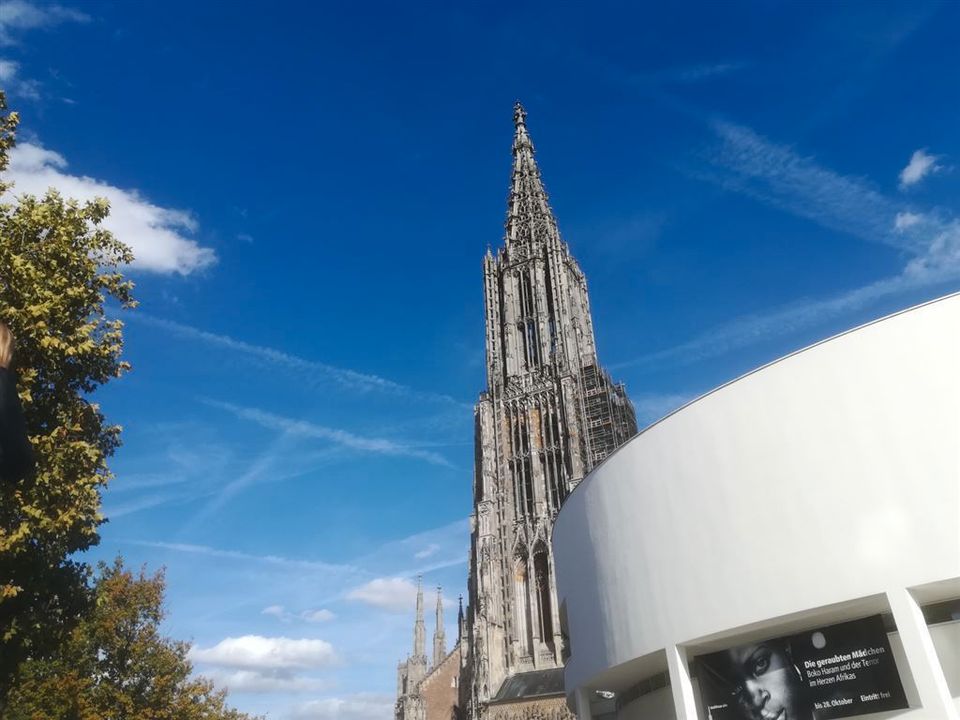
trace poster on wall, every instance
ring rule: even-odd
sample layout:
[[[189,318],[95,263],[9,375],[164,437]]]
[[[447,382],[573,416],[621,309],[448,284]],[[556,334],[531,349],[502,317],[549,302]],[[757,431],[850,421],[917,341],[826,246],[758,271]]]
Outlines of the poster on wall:
[[[907,708],[907,702],[881,617],[876,616],[811,630],[799,634],[746,644],[696,658],[697,670],[703,701],[709,720],[823,720]]]

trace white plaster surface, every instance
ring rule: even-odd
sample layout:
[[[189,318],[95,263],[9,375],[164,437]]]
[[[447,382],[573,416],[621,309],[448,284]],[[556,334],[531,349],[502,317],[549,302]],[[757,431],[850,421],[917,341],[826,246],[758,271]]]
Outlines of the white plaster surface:
[[[609,687],[628,680],[617,667],[672,646],[687,647],[689,656],[752,639],[889,610],[887,591],[925,587],[925,602],[960,595],[960,293],[905,311],[795,353],[709,393],[639,434],[592,472],[568,499],[557,518],[553,538],[560,603],[565,603],[571,654],[565,670],[568,694],[580,686]],[[938,647],[943,669],[957,671],[959,650]],[[957,698],[960,679],[947,679],[952,697]]]

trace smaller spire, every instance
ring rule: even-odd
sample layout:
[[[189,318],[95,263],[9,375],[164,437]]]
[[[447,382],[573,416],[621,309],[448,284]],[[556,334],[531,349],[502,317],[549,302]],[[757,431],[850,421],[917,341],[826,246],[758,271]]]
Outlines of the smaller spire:
[[[434,656],[433,661],[434,667],[438,666],[442,662],[446,655],[445,628],[444,630],[442,599],[442,588],[437,585],[436,617],[436,621],[434,637]]]
[[[419,658],[425,658],[425,633],[422,582],[422,575],[418,575],[418,581],[416,605],[416,617],[414,631],[414,657]]]

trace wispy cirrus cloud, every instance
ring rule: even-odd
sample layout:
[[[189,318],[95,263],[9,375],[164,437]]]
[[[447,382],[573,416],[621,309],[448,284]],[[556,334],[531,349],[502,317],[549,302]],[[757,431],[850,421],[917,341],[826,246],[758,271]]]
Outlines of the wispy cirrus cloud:
[[[658,73],[654,73],[654,77],[658,77],[664,80],[680,83],[693,83],[721,76],[729,75],[742,69],[747,65],[743,62],[717,62],[673,68]]]
[[[17,62],[7,59],[0,58],[0,82],[9,95],[28,100],[38,100],[40,96],[40,86],[38,82],[31,79],[23,78],[20,73],[20,66]]]
[[[389,541],[348,563],[334,563],[268,554],[260,555],[240,551],[190,543],[144,540],[128,540],[130,544],[202,556],[219,560],[228,560],[243,564],[262,564],[289,570],[299,576],[305,571],[315,572],[331,578],[337,578],[344,593],[369,580],[378,577],[410,577],[457,564],[465,564],[469,540],[469,520],[464,518],[423,532]],[[411,568],[408,563],[413,548],[423,547],[424,543],[436,545],[440,548],[431,557],[441,556],[436,562]],[[282,606],[270,605],[271,614],[286,612]]]
[[[712,127],[716,140],[705,152],[706,167],[693,171],[694,175],[734,192],[745,195],[826,228],[847,234],[868,242],[883,243],[899,249],[916,250],[918,246],[910,246],[904,237],[893,232],[893,222],[897,211],[902,208],[861,178],[843,175],[820,165],[814,159],[801,155],[793,147],[773,142],[748,127],[718,120]]]
[[[439,527],[434,528],[387,543],[378,548],[374,552],[358,558],[355,562],[379,576],[406,577],[413,577],[445,568],[466,564],[469,546],[469,518],[463,518]],[[415,560],[411,564],[411,557]]]
[[[794,332],[861,309],[881,299],[920,288],[960,280],[960,221],[938,210],[916,211],[880,192],[863,179],[837,173],[785,145],[774,143],[751,129],[728,122],[716,122],[713,127],[717,141],[706,155],[707,167],[693,172],[695,176],[833,230],[873,243],[879,243],[896,249],[907,257],[900,273],[824,298],[804,298],[764,312],[742,316],[707,331],[686,342],[611,366],[658,366],[668,362],[690,363],[717,356],[765,339]]]
[[[336,618],[335,613],[325,608],[304,610],[299,613],[295,613],[288,610],[282,605],[272,605],[262,609],[261,614],[271,616],[285,623],[289,623],[298,619],[310,623],[319,623],[328,622]]]
[[[92,19],[85,13],[75,9],[56,4],[32,3],[25,0],[3,0],[0,4],[0,47],[16,46],[20,44],[20,35],[29,31],[50,29],[58,25],[69,23],[87,23]],[[7,94],[20,100],[37,101],[41,99],[43,86],[38,80],[23,76],[20,63],[8,57],[0,57],[0,82]],[[62,102],[73,103],[71,99],[61,97]]]
[[[283,432],[287,437],[304,437],[329,441],[344,448],[360,452],[412,458],[440,466],[453,467],[449,461],[438,453],[388,439],[364,437],[343,429],[329,427],[303,420],[289,418],[257,408],[242,407],[231,403],[209,400],[203,401],[209,405],[229,412],[238,418],[250,421],[266,428]]]
[[[110,202],[110,214],[103,224],[131,247],[134,254],[133,268],[150,272],[186,275],[208,268],[216,262],[216,254],[211,248],[203,247],[189,236],[197,231],[198,223],[188,211],[162,207],[148,200],[135,190],[123,189],[102,180],[66,172],[67,162],[62,155],[32,143],[20,143],[11,150],[9,166],[4,179],[15,184],[1,199],[8,202],[23,194],[42,196],[52,187],[64,196],[82,201],[105,198]]]
[[[123,502],[112,502],[104,508],[104,516],[111,519],[117,519],[121,517],[165,504],[180,499],[182,495],[175,493],[154,493],[145,495]]]
[[[633,396],[632,399],[638,422],[641,427],[660,419],[682,406],[694,398],[695,394],[683,393],[647,393]]]
[[[747,64],[741,61],[719,61],[685,65],[680,65],[657,68],[626,75],[623,79],[633,86],[687,85],[733,74],[745,68]]]
[[[298,571],[307,570],[340,576],[353,577],[365,572],[359,567],[352,564],[340,564],[311,560],[298,559],[275,555],[258,555],[245,552],[187,543],[180,543],[157,541],[131,540],[130,544],[169,550],[177,552],[193,554],[214,558],[232,560],[247,563],[251,562],[279,566]]]
[[[134,313],[128,319],[161,329],[174,335],[249,356],[306,376],[315,381],[328,381],[352,390],[373,391],[404,397],[469,407],[448,395],[418,391],[408,386],[383,377],[300,357],[275,348],[255,344],[224,335],[142,313]]]
[[[899,175],[899,187],[903,190],[913,186],[929,175],[936,173],[943,169],[942,165],[938,164],[939,157],[928,153],[925,149],[919,149],[913,153],[908,163],[901,171]]]
[[[24,0],[4,0],[0,5],[0,46],[17,44],[16,33],[24,31],[42,29],[46,29],[65,23],[85,23],[90,21],[90,16],[83,12],[57,4],[45,4],[31,3]]]
[[[435,543],[431,543],[426,547],[414,553],[414,559],[425,559],[430,557],[436,554],[440,549],[440,545]]]

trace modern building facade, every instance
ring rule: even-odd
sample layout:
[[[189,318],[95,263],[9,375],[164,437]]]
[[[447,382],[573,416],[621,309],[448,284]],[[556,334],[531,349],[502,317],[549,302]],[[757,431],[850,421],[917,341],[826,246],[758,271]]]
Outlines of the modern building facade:
[[[564,692],[581,720],[601,717],[619,720],[720,720],[724,718],[815,719],[862,716],[954,720],[960,718],[960,297],[957,293],[891,316],[794,353],[709,393],[642,431],[593,471],[568,498],[554,524],[553,539],[559,598],[569,640]]]
[[[514,116],[513,165],[503,247],[494,255],[489,248],[483,262],[487,387],[475,408],[475,471],[467,611],[460,693],[461,712],[465,718],[559,717],[566,714],[562,689],[564,646],[550,540],[554,519],[569,494],[592,468],[637,431],[634,410],[622,386],[613,383],[598,361],[585,276],[561,237],[536,162],[523,108],[517,103]]]

